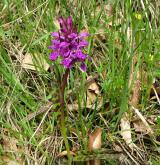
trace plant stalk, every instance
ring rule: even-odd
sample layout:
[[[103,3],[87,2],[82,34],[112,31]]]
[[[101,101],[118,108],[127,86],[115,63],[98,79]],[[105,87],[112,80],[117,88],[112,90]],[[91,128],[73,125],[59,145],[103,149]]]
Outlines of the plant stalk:
[[[65,89],[67,85],[67,81],[70,70],[71,69],[66,69],[66,70],[62,78],[60,86],[60,91],[59,95],[60,107],[61,116],[60,117],[61,133],[63,137],[65,144],[67,152],[67,154],[69,162],[71,162],[71,158],[69,145],[67,137],[67,131],[65,123],[65,103],[64,99]]]

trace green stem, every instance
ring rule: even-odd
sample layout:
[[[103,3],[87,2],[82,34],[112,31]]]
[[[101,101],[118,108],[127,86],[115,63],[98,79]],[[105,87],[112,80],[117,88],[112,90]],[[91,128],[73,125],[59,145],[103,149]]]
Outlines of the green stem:
[[[65,123],[65,107],[64,96],[65,88],[67,84],[67,80],[69,73],[70,70],[68,69],[67,68],[63,76],[60,87],[60,94],[59,92],[60,96],[59,94],[60,98],[59,97],[60,101],[60,107],[61,115],[60,117],[61,133],[63,137],[65,144],[67,152],[68,159],[69,163],[67,164],[71,164],[71,158],[69,145],[67,137],[67,131]]]

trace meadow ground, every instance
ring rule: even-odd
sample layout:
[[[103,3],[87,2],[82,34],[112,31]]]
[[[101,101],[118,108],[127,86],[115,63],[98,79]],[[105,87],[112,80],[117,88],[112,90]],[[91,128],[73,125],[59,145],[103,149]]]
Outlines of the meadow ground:
[[[35,0],[31,1],[25,0],[2,0],[0,3],[0,133],[0,164],[5,165],[19,165],[23,164],[34,165],[64,164],[67,160],[67,154],[64,139],[61,134],[60,127],[60,115],[58,99],[59,91],[59,85],[57,82],[57,76],[62,75],[65,70],[58,60],[54,63],[49,60],[50,51],[48,47],[51,43],[51,37],[50,33],[59,29],[57,18],[61,16],[65,17],[72,16],[74,22],[77,26],[79,32],[86,31],[91,35],[88,38],[89,46],[85,48],[85,52],[89,57],[87,61],[87,71],[82,73],[78,63],[71,69],[65,94],[65,98],[66,112],[65,121],[67,140],[69,145],[72,164],[91,164],[95,165],[106,164],[132,164],[141,165],[148,164],[159,165],[160,159],[160,59],[160,39],[159,16],[160,2],[155,0],[121,0],[106,1],[98,0]]]

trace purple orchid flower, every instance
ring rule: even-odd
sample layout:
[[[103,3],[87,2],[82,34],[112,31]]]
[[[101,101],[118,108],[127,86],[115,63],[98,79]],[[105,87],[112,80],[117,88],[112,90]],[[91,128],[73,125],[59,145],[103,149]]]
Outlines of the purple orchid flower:
[[[51,34],[54,38],[52,41],[52,45],[48,48],[52,50],[52,51],[50,55],[50,60],[54,61],[59,57],[57,56],[61,56],[62,59],[61,64],[66,68],[67,68],[71,69],[76,62],[80,62],[81,64],[81,66],[80,66],[83,71],[86,71],[86,67],[85,63],[84,63],[87,58],[87,55],[83,53],[82,49],[88,45],[88,43],[85,39],[89,34],[85,32],[78,34],[77,29],[77,28],[73,23],[71,16],[70,16],[66,19],[65,19],[61,17],[58,20],[60,24],[60,31],[58,32],[52,32]]]

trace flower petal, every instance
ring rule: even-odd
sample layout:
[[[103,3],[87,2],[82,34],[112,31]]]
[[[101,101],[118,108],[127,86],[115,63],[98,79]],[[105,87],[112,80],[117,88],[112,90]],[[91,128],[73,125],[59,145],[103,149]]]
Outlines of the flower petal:
[[[70,50],[67,48],[62,48],[59,50],[59,54],[64,58],[67,58],[70,54]]]
[[[54,46],[52,45],[47,47],[49,48],[47,49],[54,49]]]
[[[59,46],[60,48],[64,48],[69,46],[71,44],[67,42],[61,42]]]
[[[83,41],[79,42],[78,48],[79,47],[80,48],[88,46],[88,42],[86,41]]]
[[[84,65],[86,64],[82,62],[80,66],[80,68],[84,71],[88,70],[87,69],[86,65]]]
[[[59,48],[60,41],[58,40],[52,40],[52,45],[47,48],[54,50],[58,50]]]
[[[59,17],[58,20],[58,21],[60,24],[64,24],[64,20],[63,17]]]
[[[72,66],[72,59],[68,58],[66,58],[62,60],[62,64],[67,68],[71,68]]]
[[[86,37],[90,35],[86,32],[83,32],[79,34],[79,38]]]
[[[60,45],[60,41],[58,40],[52,40],[52,45],[54,49],[59,49]]]
[[[70,28],[71,28],[73,24],[72,17],[70,15],[67,19],[67,26],[68,24]]]
[[[86,59],[88,57],[83,53],[81,52],[83,51],[78,50],[80,51],[76,52],[76,56],[80,62],[81,61],[82,61]]]
[[[57,32],[52,32],[51,35],[55,37],[59,37],[59,33]]]
[[[56,52],[51,52],[50,55],[50,60],[55,61],[57,58],[58,57],[58,53]]]
[[[74,39],[75,38],[78,36],[76,33],[72,33],[68,35],[68,38]]]
[[[63,33],[66,33],[67,31],[67,22],[64,18],[60,17],[58,20],[60,24],[60,29],[62,30],[59,30]]]

